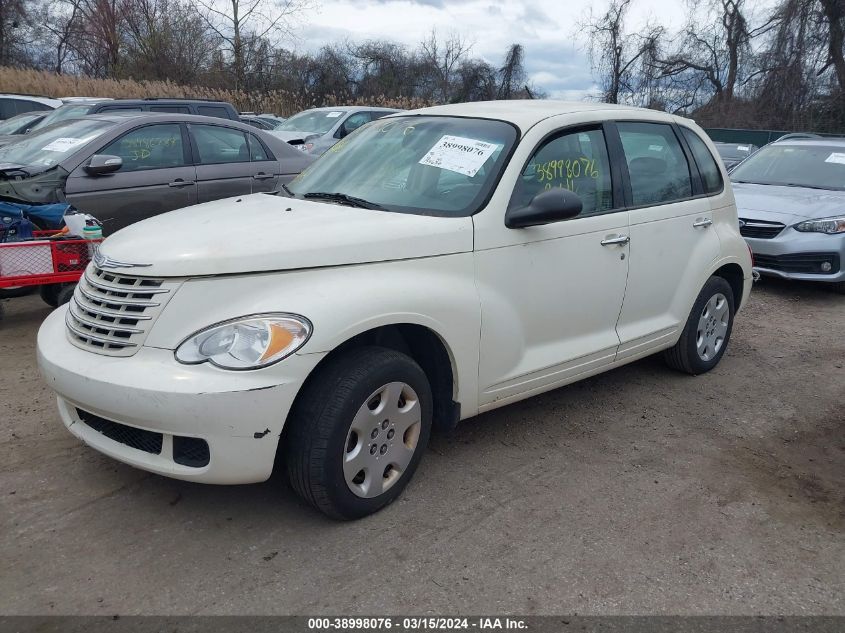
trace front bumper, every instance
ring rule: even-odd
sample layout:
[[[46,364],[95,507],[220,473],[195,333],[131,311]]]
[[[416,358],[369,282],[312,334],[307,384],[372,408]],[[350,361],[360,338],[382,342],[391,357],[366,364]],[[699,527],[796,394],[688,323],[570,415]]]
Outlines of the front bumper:
[[[773,239],[745,238],[755,256],[754,269],[763,275],[780,277],[787,279],[815,281],[832,283],[845,281],[845,234],[833,235],[818,233],[803,233],[788,226]],[[832,263],[832,272],[821,272],[820,265],[824,260]]]
[[[88,445],[113,458],[144,470],[171,477],[205,483],[228,484],[252,483],[266,480],[271,474],[281,431],[295,397],[303,381],[324,355],[319,354],[295,355],[263,370],[237,372],[222,370],[208,364],[182,365],[175,360],[172,350],[142,346],[131,358],[106,356],[77,348],[67,340],[64,318],[67,307],[52,312],[38,332],[38,365],[47,383],[57,394],[60,417],[69,431]],[[140,449],[112,438],[121,435],[100,432],[82,420],[89,414],[127,427],[161,434],[160,452]],[[179,444],[181,438],[199,438],[208,444],[208,463],[199,467],[180,464],[174,458],[174,439]]]

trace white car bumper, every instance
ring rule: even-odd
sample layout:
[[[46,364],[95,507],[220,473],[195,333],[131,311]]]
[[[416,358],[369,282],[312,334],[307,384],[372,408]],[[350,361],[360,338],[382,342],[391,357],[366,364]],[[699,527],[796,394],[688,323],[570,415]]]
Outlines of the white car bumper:
[[[38,364],[47,384],[57,392],[60,417],[71,433],[96,450],[135,467],[171,477],[205,483],[228,484],[252,483],[265,480],[271,475],[281,430],[301,383],[325,354],[294,355],[271,367],[255,371],[236,372],[222,370],[206,364],[188,366],[177,363],[171,350],[143,346],[132,357],[111,357],[77,348],[66,339],[65,307],[54,311],[45,321],[38,334]]]

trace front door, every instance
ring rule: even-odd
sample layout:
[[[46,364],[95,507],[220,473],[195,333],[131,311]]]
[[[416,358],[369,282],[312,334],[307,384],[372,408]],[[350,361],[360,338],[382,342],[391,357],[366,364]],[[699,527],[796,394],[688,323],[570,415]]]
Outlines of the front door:
[[[95,153],[119,156],[124,161],[120,170],[109,175],[91,176],[85,171],[84,164],[77,167],[68,178],[65,191],[67,201],[79,210],[92,214],[103,223],[104,234],[108,235],[132,223],[168,211],[197,203],[196,171],[188,158],[187,147],[180,123],[146,125],[132,130],[100,149]]]
[[[604,130],[599,126],[561,130],[544,139],[523,166],[509,205],[517,207],[527,204],[534,195],[556,186],[573,190],[583,201],[583,212],[573,219],[536,227],[508,230],[502,218],[490,218],[491,207],[476,217],[476,271],[482,317],[479,381],[481,411],[557,386],[613,362],[619,343],[615,328],[624,297],[628,267],[628,215],[614,189]]]

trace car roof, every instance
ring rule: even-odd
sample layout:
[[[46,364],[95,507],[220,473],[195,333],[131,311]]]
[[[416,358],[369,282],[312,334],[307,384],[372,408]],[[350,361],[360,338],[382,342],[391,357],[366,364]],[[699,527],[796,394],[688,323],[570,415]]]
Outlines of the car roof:
[[[86,115],[84,119],[95,119],[119,123],[142,118],[151,121],[209,123],[221,125],[229,125],[253,132],[257,129],[237,120],[218,117],[178,113],[135,111],[122,111],[118,110]]]
[[[400,112],[402,112],[402,110],[395,108],[361,106],[360,106],[337,106],[333,107],[322,107],[312,108],[302,111],[341,111],[346,112],[369,111]]]
[[[62,102],[58,99],[38,95],[7,93],[0,93],[0,98],[16,99],[32,101],[55,107],[62,105]]]
[[[845,137],[839,137],[831,138],[820,137],[816,138],[793,138],[781,140],[779,139],[772,142],[771,144],[777,144],[801,146],[806,146],[808,147],[815,146],[841,148],[845,146]]]
[[[606,111],[618,114],[628,113],[633,115],[645,113],[663,115],[668,122],[678,118],[668,113],[636,107],[593,102],[577,102],[558,100],[527,100],[502,100],[449,104],[429,107],[408,111],[407,114],[452,116],[482,118],[508,121],[515,124],[524,131],[543,120],[556,115]]]

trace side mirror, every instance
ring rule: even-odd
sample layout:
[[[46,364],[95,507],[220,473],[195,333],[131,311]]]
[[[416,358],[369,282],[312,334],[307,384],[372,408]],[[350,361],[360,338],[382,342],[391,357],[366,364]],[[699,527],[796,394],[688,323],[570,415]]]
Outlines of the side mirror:
[[[535,196],[527,206],[508,210],[505,216],[505,224],[507,228],[523,228],[552,223],[572,218],[580,214],[584,204],[578,195],[566,189],[556,187],[542,192]]]
[[[114,155],[104,155],[94,154],[91,158],[88,164],[84,168],[89,175],[95,176],[106,175],[117,171],[123,166],[122,158]]]

